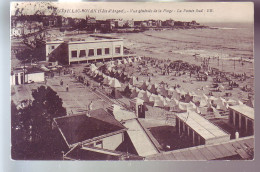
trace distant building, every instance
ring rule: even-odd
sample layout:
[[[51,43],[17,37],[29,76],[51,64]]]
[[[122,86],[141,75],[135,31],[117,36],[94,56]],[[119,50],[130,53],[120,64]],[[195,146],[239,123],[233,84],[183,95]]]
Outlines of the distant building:
[[[94,31],[97,27],[97,22],[95,18],[93,17],[91,17],[87,16],[86,19],[86,29],[90,31]]]
[[[20,27],[15,27],[11,28],[11,36],[15,36],[19,37],[23,35],[24,35],[24,27],[18,26]]]
[[[119,19],[121,20],[116,20],[115,23],[115,27],[118,28],[130,28],[134,27],[134,21],[132,20],[125,20]]]
[[[167,20],[166,20],[164,25],[167,26],[173,27],[175,25],[175,21],[171,19]]]
[[[240,135],[245,136],[249,136],[254,134],[254,110],[253,108],[243,104],[242,105],[230,106],[229,109],[229,123],[233,126],[234,126],[237,131],[239,131]]]
[[[190,22],[176,21],[175,21],[174,25],[177,26],[189,26],[190,24]]]
[[[43,22],[43,26],[48,27],[61,27],[62,25],[62,17],[60,16],[55,16],[49,15],[47,16],[43,16],[42,18]]]
[[[198,23],[194,20],[193,19],[190,23],[190,25],[194,26],[195,25],[199,25],[199,23]]]
[[[113,19],[109,19],[105,20],[97,20],[97,29],[98,29],[102,32],[106,33],[107,32],[112,32],[113,30],[116,26],[116,21]]]
[[[92,35],[86,38],[65,38],[61,40],[57,39],[51,40],[46,40],[46,61],[59,61],[60,63],[67,64],[83,62],[92,61],[103,60],[117,58],[123,58],[123,39],[101,36],[96,36]]]

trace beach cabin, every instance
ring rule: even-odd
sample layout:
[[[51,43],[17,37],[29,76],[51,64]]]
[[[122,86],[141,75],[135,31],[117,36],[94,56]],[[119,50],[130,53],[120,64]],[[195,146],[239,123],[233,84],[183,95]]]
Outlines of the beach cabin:
[[[205,145],[224,142],[230,140],[230,134],[227,133],[214,124],[209,121],[197,113],[193,111],[187,111],[189,112],[181,113],[177,113],[176,116],[176,127],[177,131],[180,135],[184,135],[187,136],[194,146],[201,145]]]
[[[239,135],[249,136],[254,134],[254,109],[244,104],[240,104],[240,105],[233,106],[229,106],[229,123],[241,134]]]

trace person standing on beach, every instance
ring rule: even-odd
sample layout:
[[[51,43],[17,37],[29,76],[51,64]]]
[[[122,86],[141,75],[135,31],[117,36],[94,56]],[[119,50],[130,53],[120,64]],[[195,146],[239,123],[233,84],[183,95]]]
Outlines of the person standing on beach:
[[[60,85],[63,86],[63,80],[61,78],[60,83]]]
[[[67,93],[69,90],[69,85],[67,83],[66,88]]]

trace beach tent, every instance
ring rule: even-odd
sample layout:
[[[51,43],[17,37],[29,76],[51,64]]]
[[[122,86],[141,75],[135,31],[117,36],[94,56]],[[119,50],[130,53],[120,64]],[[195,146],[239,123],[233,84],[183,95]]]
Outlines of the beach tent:
[[[184,97],[186,99],[184,101],[187,103],[191,102],[193,98],[193,97],[188,91],[187,95],[186,93]]]
[[[137,97],[142,98],[145,93],[145,91],[144,90],[140,90],[138,93]]]
[[[176,92],[180,94],[180,96],[185,96],[186,92],[183,90],[179,88],[176,88]]]
[[[165,99],[163,98],[164,99],[158,98],[156,100],[155,98],[154,106],[157,107],[167,107],[168,105]]]
[[[107,76],[105,76],[103,82],[103,84],[108,85],[109,85],[109,77]]]
[[[94,64],[91,64],[90,69],[90,71],[94,71],[98,69],[97,68]]]
[[[138,82],[135,76],[132,76],[129,82],[131,85],[137,85],[138,83]]]
[[[142,60],[141,55],[140,57],[139,55],[138,60]]]
[[[158,84],[150,84],[147,89],[152,93],[154,94],[158,94],[157,89],[159,87]]]
[[[213,102],[219,99],[213,96],[211,96],[207,98],[209,99],[207,100],[213,101]]]
[[[122,64],[121,60],[117,60],[117,65],[121,65]]]
[[[160,88],[159,87],[159,92],[162,96],[166,97],[170,96],[168,95],[168,91],[164,86]]]
[[[138,88],[134,88],[136,89],[133,89],[131,94],[130,97],[131,98],[133,98],[137,97],[139,92]]]
[[[148,92],[146,90],[143,94],[143,90],[141,90],[138,95],[138,98],[142,99],[144,102],[149,102],[149,97],[150,93],[146,93]]]
[[[143,93],[143,97],[140,98],[143,100],[145,101],[143,102],[149,102],[149,98],[151,95],[151,93],[150,92],[146,90],[144,94]]]
[[[211,103],[207,101],[209,100],[207,99],[203,98],[205,97],[200,97],[202,98],[199,100],[200,105],[198,106],[203,107],[205,107],[209,105]]]
[[[158,98],[158,95],[152,94],[152,92],[149,98],[149,102],[153,103],[155,100],[156,99]]]
[[[129,89],[132,90],[135,88],[133,85],[129,84],[128,85]]]
[[[136,57],[134,57],[133,60],[133,62],[137,62],[138,61]]]
[[[112,72],[112,67],[110,66],[106,69],[110,72]]]
[[[238,104],[238,102],[237,101],[232,99],[228,99],[228,101],[226,101],[229,106],[239,105]]]
[[[219,112],[216,108],[212,107],[214,116],[216,117],[214,118],[222,118],[222,117]]]
[[[171,88],[167,89],[169,95],[173,95],[171,94],[176,91],[175,90],[173,87],[169,87]]]
[[[116,109],[114,108],[115,109],[113,113],[113,114],[116,120],[121,121],[129,120],[137,118],[135,114],[136,113],[130,112],[128,111],[123,109],[123,108]]]
[[[128,63],[126,59],[124,59],[122,60],[123,64],[127,64]]]
[[[107,75],[103,73],[102,74],[103,78],[107,77]]]
[[[188,103],[180,102],[179,102],[178,106],[180,110],[182,110],[186,111],[188,108],[187,109]]]
[[[238,105],[242,105],[243,103],[243,101],[242,103],[239,99],[238,101]]]
[[[127,85],[124,90],[124,92],[125,96],[130,97],[132,93],[131,89],[132,91],[132,86],[131,85]],[[131,87],[131,88],[130,89],[130,87]]]
[[[253,99],[248,99],[245,104],[250,107],[254,108],[254,103]]]
[[[142,99],[135,97],[137,98],[132,99],[128,102],[130,102],[130,108],[137,112],[138,111],[138,107],[139,105],[143,105],[144,101]]]
[[[218,86],[219,90],[224,90],[226,88],[221,84]]]
[[[143,82],[143,83],[140,89],[145,90],[146,92],[148,85],[149,87],[149,83],[150,82],[147,81]]]
[[[199,107],[198,110],[199,110],[201,114],[206,115],[208,114],[208,107]]]
[[[121,110],[121,107],[118,105],[114,104],[112,105],[107,108],[107,112],[108,112],[112,115],[113,115],[117,112]]]
[[[171,101],[173,104],[175,106],[179,104],[179,101],[176,99],[175,98],[171,99],[173,101]]]
[[[43,65],[41,65],[41,69],[47,72],[50,71],[50,70]]]
[[[197,107],[193,102],[189,102],[187,106],[188,109],[192,110],[196,110],[197,108]]]
[[[126,60],[130,63],[132,63],[133,62],[131,58],[129,58]]]
[[[112,78],[109,82],[109,86],[113,88],[120,88],[121,86],[120,82],[115,78]]]
[[[178,94],[175,90],[171,92],[171,99],[175,99],[180,100],[180,96],[179,92]]]
[[[122,98],[122,96],[120,92],[120,91],[115,88],[114,87],[111,93],[111,96],[116,99],[121,98]]]
[[[220,98],[216,98],[218,99],[212,102],[216,105],[216,109],[228,110],[227,109],[227,104],[226,100],[221,97],[218,97]]]

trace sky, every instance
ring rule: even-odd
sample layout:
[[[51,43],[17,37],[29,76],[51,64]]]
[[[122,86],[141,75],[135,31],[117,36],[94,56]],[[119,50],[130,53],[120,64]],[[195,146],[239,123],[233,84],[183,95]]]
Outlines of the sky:
[[[170,19],[184,21],[190,21],[195,20],[198,22],[206,23],[211,22],[248,22],[252,23],[254,20],[254,4],[250,2],[181,2],[159,2],[161,3],[153,2],[76,2],[72,3],[66,2],[51,2],[51,4],[58,8],[58,14],[66,17],[85,18],[87,15],[92,17],[96,17],[96,19],[124,19],[145,20],[149,19],[162,20]],[[45,2],[41,3],[37,2],[20,2],[17,7],[17,2],[11,4],[11,15],[13,15],[18,7],[20,8],[24,8],[23,13],[26,14],[34,14],[38,10],[42,11],[47,9],[47,6]]]

